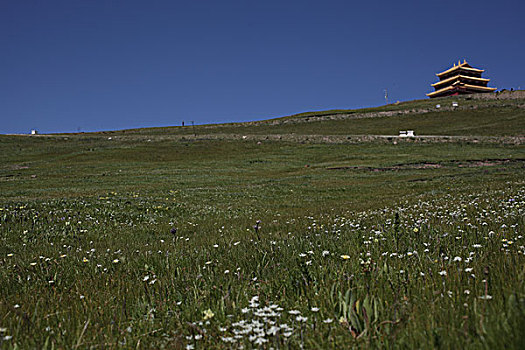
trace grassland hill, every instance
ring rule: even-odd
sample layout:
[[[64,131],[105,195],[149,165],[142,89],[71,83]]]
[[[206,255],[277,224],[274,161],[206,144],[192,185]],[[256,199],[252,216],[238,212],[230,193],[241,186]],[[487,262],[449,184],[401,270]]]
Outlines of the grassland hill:
[[[0,135],[0,348],[5,349],[239,349],[462,348],[523,349],[525,336],[525,145],[525,101],[520,94],[501,94],[479,100],[476,96],[404,102],[375,108],[314,112],[256,122],[140,129],[91,133],[36,135]],[[399,130],[415,130],[416,137],[397,137]]]

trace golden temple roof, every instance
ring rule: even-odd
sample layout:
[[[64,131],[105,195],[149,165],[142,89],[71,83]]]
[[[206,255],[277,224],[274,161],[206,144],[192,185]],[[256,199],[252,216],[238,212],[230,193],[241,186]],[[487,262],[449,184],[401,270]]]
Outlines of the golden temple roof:
[[[430,85],[433,86],[433,87],[441,85],[454,80],[463,78],[467,79],[472,80],[483,82],[489,82],[490,80],[491,79],[467,76],[459,74],[454,76],[440,81]]]
[[[496,88],[486,87],[467,84],[463,84],[463,83],[458,82],[452,85],[451,85],[439,90],[426,94],[428,97],[432,97],[438,95],[439,95],[445,92],[457,89],[459,87],[463,87],[471,90],[483,92],[491,92],[496,90]]]
[[[439,77],[440,77],[456,70],[461,69],[473,72],[481,73],[485,71],[484,70],[473,68],[464,60],[462,64],[460,61],[458,61],[458,65],[454,64],[454,66],[440,73],[435,74]]]

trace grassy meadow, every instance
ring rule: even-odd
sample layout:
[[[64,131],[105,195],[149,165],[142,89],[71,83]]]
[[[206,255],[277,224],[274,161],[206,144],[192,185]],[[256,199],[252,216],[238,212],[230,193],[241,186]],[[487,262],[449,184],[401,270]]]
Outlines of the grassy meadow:
[[[0,349],[345,349],[350,348],[523,349],[525,345],[525,149],[523,145],[523,107],[480,103],[480,108],[385,117],[281,124],[233,124],[216,127],[157,128],[101,133],[0,137]],[[296,134],[329,136],[361,133],[392,134],[407,128],[409,120],[418,134],[464,136],[468,139],[428,142],[417,139],[389,139],[353,143],[297,142],[285,135]],[[281,140],[245,140],[227,135],[284,135]],[[522,141],[510,143],[485,142],[483,136],[513,136]],[[427,106],[427,100],[393,107]],[[206,139],[203,134],[224,134],[223,139]]]

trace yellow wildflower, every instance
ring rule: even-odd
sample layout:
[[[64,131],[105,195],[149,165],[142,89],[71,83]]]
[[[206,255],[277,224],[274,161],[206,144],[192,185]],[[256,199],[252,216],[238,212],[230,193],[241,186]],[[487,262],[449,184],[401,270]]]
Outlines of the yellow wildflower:
[[[210,309],[203,311],[204,316],[204,320],[206,320],[210,319],[214,317],[214,314],[212,310]]]

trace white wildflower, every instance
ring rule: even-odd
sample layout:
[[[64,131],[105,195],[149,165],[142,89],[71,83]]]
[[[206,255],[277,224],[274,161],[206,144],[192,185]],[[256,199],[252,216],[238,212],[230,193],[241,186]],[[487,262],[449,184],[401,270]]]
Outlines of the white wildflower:
[[[296,321],[301,322],[305,322],[309,319],[307,317],[301,316],[300,315],[296,317]]]

